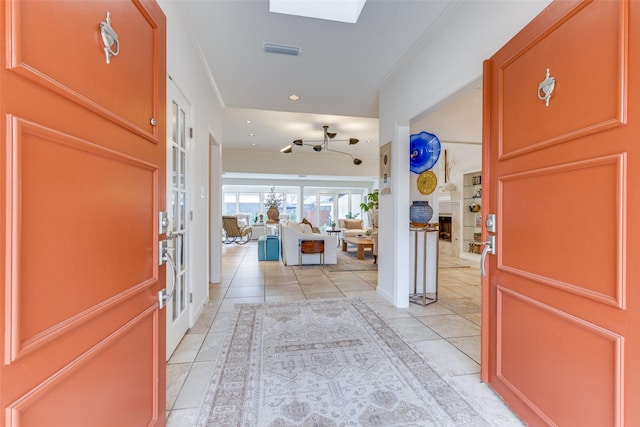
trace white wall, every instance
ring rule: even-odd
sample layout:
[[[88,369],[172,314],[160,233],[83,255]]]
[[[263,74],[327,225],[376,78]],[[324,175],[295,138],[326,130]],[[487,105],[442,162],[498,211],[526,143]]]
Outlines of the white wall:
[[[531,1],[506,1],[485,0],[452,3],[435,27],[382,85],[380,93],[380,145],[392,140],[392,167],[393,173],[392,194],[380,197],[380,212],[378,293],[398,307],[408,307],[408,273],[410,266],[408,214],[411,196],[411,188],[409,168],[409,138],[411,121],[434,111],[453,95],[475,87],[482,74],[482,62],[489,58],[548,4],[549,0]]]
[[[209,178],[210,154],[209,147],[210,135],[216,140],[222,140],[222,110],[210,79],[202,61],[187,18],[179,1],[159,0],[159,4],[167,18],[167,72],[183,93],[192,107],[193,138],[189,149],[191,173],[188,178],[191,195],[189,210],[193,212],[193,219],[189,222],[190,234],[190,243],[189,248],[190,262],[188,266],[190,270],[189,280],[194,300],[194,309],[191,321],[192,325],[208,299],[209,267],[209,195],[219,198],[220,188],[210,190]],[[221,170],[212,170],[211,174],[220,174]],[[219,230],[216,242],[220,243]]]

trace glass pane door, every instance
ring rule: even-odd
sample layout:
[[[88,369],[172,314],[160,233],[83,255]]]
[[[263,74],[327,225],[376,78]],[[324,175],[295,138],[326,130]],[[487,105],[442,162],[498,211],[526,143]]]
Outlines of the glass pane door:
[[[189,196],[188,191],[188,143],[190,123],[189,114],[189,105],[173,82],[168,84],[170,128],[167,133],[169,138],[167,142],[167,209],[170,221],[170,228],[167,234],[175,274],[171,267],[167,266],[167,279],[166,288],[168,293],[173,293],[172,297],[167,306],[166,338],[167,358],[170,356],[190,326],[191,308],[188,275],[188,222],[187,217]]]

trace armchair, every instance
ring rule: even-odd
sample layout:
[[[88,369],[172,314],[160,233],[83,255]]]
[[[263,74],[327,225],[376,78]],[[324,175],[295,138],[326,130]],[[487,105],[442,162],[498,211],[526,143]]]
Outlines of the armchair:
[[[251,227],[247,225],[241,226],[236,216],[223,216],[223,243],[229,244],[230,243],[235,242],[239,244],[245,244],[251,239],[252,231]]]
[[[360,235],[365,235],[366,231],[364,227],[362,219],[338,219],[339,228],[341,229],[343,237],[354,237]]]

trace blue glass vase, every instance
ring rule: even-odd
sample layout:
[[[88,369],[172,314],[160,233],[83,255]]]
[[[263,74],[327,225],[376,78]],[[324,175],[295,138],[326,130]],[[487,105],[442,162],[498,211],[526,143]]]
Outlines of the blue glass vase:
[[[414,201],[410,207],[410,217],[411,225],[415,227],[426,227],[433,215],[433,210],[427,201]]]

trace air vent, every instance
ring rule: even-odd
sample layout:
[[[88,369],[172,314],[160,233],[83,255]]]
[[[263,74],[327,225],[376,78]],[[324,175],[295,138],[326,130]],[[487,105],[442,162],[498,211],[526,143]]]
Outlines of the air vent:
[[[264,43],[264,51],[268,53],[273,53],[297,56],[301,53],[301,47],[281,45],[270,43]]]

